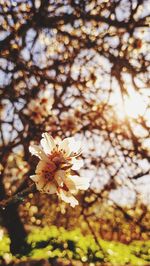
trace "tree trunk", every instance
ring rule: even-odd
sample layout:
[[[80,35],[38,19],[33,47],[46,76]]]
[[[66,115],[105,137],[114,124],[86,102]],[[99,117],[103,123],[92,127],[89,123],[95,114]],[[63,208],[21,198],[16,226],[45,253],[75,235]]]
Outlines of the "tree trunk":
[[[27,245],[25,241],[26,236],[26,232],[19,216],[18,212],[18,208],[16,204],[14,204],[7,207],[7,208],[0,211],[0,214],[2,218],[2,222],[4,226],[7,230],[11,241],[10,249],[12,253],[13,255],[21,253],[24,254],[27,250]],[[4,199],[6,196],[5,190],[4,187],[2,180],[2,178],[0,178],[0,200]]]

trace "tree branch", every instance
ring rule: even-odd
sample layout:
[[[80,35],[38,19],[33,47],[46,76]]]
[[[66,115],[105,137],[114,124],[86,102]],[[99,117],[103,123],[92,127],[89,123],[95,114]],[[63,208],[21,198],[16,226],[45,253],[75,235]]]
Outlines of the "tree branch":
[[[6,208],[10,205],[22,202],[24,201],[24,197],[25,197],[31,193],[38,191],[36,189],[36,188],[35,184],[32,184],[31,186],[20,192],[8,198],[1,201],[0,202],[0,209],[5,210],[5,208]]]

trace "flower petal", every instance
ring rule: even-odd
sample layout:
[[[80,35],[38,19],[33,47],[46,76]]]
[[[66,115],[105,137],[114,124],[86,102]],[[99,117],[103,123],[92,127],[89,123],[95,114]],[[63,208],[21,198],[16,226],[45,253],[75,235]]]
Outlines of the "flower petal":
[[[43,192],[43,189],[46,183],[45,177],[44,179],[42,176],[37,175],[33,175],[29,177],[35,182],[37,189],[38,190],[42,192]]]
[[[75,156],[79,156],[81,153],[81,142],[79,141],[77,141],[72,137],[67,139],[69,139],[69,148],[71,151],[70,156],[73,156],[71,157]]]
[[[29,150],[31,154],[36,156],[40,159],[43,160],[47,160],[48,158],[47,157],[41,148],[37,145],[30,145],[29,148]]]
[[[60,189],[58,194],[61,199],[67,203],[70,203],[71,206],[74,207],[79,204],[78,203],[78,202],[74,196],[69,192],[62,189]]]
[[[76,186],[74,180],[73,180],[69,177],[68,177],[64,179],[64,182],[67,187],[68,188],[70,192],[75,192],[76,190]]]
[[[59,150],[63,150],[65,152],[65,156],[68,157],[71,153],[72,152],[70,148],[69,147],[69,139],[72,139],[70,138],[65,138],[64,140],[59,143]]]
[[[35,182],[39,181],[40,177],[39,175],[33,175],[29,177]]]
[[[35,172],[35,173],[39,175],[44,176],[46,172],[52,173],[54,170],[55,172],[56,166],[52,161],[45,161],[41,160],[37,165]]]
[[[75,190],[76,192],[76,188],[74,180],[73,180],[69,177],[67,177],[66,172],[63,170],[58,170],[55,175],[55,179],[60,187],[64,187],[63,186],[64,183],[69,190],[74,192]]]
[[[43,175],[42,174],[43,169],[47,168],[46,167],[46,162],[42,160],[40,162],[39,160],[39,164],[38,162],[35,172],[37,174]]]
[[[65,171],[61,170],[58,170],[55,174],[55,179],[57,183],[60,187],[63,186],[63,180],[64,180],[66,175]]]
[[[49,182],[44,186],[43,191],[44,193],[51,194],[55,194],[57,190],[57,189],[56,185],[52,182]]]
[[[72,164],[73,164],[71,168],[73,169],[71,170],[79,170],[83,165],[83,160],[81,159],[82,160],[78,160],[74,158],[72,160]]]
[[[56,145],[54,140],[52,136],[51,136],[47,133],[43,133],[42,136],[43,138],[41,140],[41,142],[40,142],[43,149],[46,154],[51,154],[52,150],[55,149],[56,149]]]
[[[85,177],[81,177],[74,175],[75,176],[71,176],[67,179],[69,179],[73,182],[74,182],[75,187],[78,191],[78,189],[83,190],[84,190],[88,189],[90,185],[89,182],[90,180],[89,179]]]

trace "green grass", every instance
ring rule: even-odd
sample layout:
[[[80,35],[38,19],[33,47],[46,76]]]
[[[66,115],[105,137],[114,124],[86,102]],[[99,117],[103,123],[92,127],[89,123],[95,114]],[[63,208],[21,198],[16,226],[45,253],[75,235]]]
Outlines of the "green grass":
[[[54,226],[50,226],[52,227],[38,228],[34,229],[27,237],[27,242],[30,246],[30,250],[28,254],[21,259],[24,260],[29,259],[34,259],[38,260],[44,258],[44,259],[59,258],[67,258],[75,260],[79,260],[85,262],[93,262],[93,263],[102,261],[108,262],[112,265],[117,265],[121,266],[126,265],[140,266],[147,265],[150,261],[150,241],[135,241],[128,245],[113,241],[107,241],[99,239],[100,246],[96,243],[92,235],[88,235],[84,236],[79,229],[68,231],[63,228],[58,228]],[[9,247],[10,243],[8,236],[4,235],[3,239],[0,242],[0,258],[10,257],[10,260],[12,257]],[[100,248],[101,245],[102,251]]]

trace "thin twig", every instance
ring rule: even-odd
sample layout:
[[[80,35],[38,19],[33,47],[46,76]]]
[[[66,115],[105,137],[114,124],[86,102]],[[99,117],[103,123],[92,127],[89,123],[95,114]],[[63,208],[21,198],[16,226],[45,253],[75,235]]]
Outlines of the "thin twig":
[[[32,184],[31,186],[20,192],[8,198],[1,201],[0,202],[0,209],[4,210],[10,205],[15,204],[21,202],[23,202],[25,197],[31,193],[38,191],[36,189],[36,188],[35,184]]]

